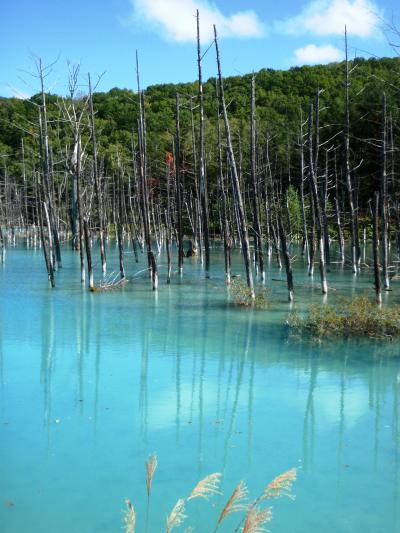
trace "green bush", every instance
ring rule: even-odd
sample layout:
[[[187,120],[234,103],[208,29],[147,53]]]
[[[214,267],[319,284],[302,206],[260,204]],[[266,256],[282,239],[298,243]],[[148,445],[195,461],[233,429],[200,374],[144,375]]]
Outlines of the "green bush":
[[[252,299],[250,290],[246,283],[242,279],[234,278],[231,282],[230,288],[230,292],[233,299],[235,305],[246,307],[252,307],[260,309],[266,308],[269,304],[268,295],[271,290],[264,287],[260,288],[255,288],[255,297],[256,298]]]
[[[400,336],[400,306],[380,306],[372,301],[366,296],[362,296],[351,299],[342,298],[337,305],[323,304],[311,305],[307,316],[302,318],[296,313],[290,314],[287,323],[293,330],[310,332],[312,336],[320,338],[329,336],[358,337],[365,337],[387,339]]]

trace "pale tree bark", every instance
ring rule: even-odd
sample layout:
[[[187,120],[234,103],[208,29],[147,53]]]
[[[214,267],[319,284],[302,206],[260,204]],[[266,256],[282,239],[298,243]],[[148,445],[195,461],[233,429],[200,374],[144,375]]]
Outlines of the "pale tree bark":
[[[197,53],[198,75],[198,94],[199,116],[199,158],[198,162],[199,170],[199,182],[201,202],[203,239],[205,251],[205,272],[206,278],[210,278],[210,252],[209,229],[209,216],[208,201],[207,182],[205,168],[205,153],[204,122],[204,99],[203,92],[202,69],[202,59],[200,41],[200,28],[199,13],[198,9],[196,13],[197,29]]]
[[[246,272],[247,285],[249,287],[251,298],[255,298],[253,275],[251,265],[250,249],[249,244],[246,215],[243,203],[236,163],[233,150],[230,126],[227,113],[222,76],[221,66],[216,27],[214,26],[214,39],[216,51],[219,85],[219,92],[220,102],[224,120],[227,148],[231,170],[231,176],[235,202],[237,206],[240,229],[240,237]]]

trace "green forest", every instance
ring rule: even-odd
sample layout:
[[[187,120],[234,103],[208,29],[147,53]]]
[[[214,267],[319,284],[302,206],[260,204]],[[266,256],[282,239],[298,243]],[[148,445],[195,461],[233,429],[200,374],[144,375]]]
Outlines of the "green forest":
[[[296,67],[285,71],[263,69],[256,73],[256,109],[258,132],[257,143],[261,152],[268,141],[275,171],[286,184],[289,180],[296,186],[299,174],[299,150],[300,122],[307,116],[309,102],[315,100],[316,94],[320,89],[321,108],[320,117],[322,142],[331,139],[334,147],[341,148],[345,117],[345,62],[326,65]],[[400,75],[400,58],[367,59],[357,58],[351,62],[350,88],[351,146],[352,165],[357,167],[357,179],[361,182],[360,193],[363,202],[371,196],[379,171],[378,161],[382,100],[382,92],[386,92],[390,116],[396,137],[398,133]],[[173,137],[175,133],[175,103],[176,93],[180,94],[182,104],[181,117],[181,130],[186,172],[191,170],[191,119],[190,106],[196,109],[197,81],[190,83],[153,85],[144,90],[148,143],[148,172],[154,180],[162,180],[165,174],[165,153],[173,151]],[[99,154],[104,160],[105,174],[115,171],[117,152],[129,167],[132,157],[132,137],[137,129],[138,107],[136,93],[129,89],[112,88],[109,92],[95,92],[93,97]],[[7,163],[9,175],[21,176],[21,137],[25,143],[25,148],[34,152],[38,134],[37,105],[42,101],[39,93],[28,100],[12,98],[0,98],[0,152],[3,156],[2,173]],[[236,149],[241,141],[245,168],[248,161],[250,119],[250,90],[251,74],[224,78],[228,111]],[[70,129],[63,116],[60,96],[49,94],[47,98],[50,136],[54,158],[55,171],[65,172],[65,164],[60,156],[71,143]],[[205,136],[208,178],[211,184],[216,184],[215,154],[217,149],[216,118],[218,109],[216,97],[216,78],[211,78],[204,83]],[[77,103],[85,98],[84,94],[76,94]],[[89,136],[88,128],[82,135]]]

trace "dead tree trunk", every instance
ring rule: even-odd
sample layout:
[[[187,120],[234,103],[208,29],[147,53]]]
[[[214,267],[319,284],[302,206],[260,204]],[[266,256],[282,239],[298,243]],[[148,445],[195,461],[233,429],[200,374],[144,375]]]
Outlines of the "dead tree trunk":
[[[231,175],[235,201],[238,211],[240,228],[240,237],[246,272],[247,284],[250,290],[251,299],[255,299],[255,296],[252,270],[246,217],[242,197],[233,148],[230,127],[226,107],[220,59],[216,28],[214,24],[214,38],[216,51],[219,83],[219,91],[220,103],[223,114],[225,129],[227,148],[231,170]]]
[[[321,290],[323,294],[327,294],[328,288],[326,277],[324,239],[321,212],[318,191],[317,179],[314,168],[312,133],[313,125],[313,105],[310,103],[309,118],[309,133],[308,137],[309,149],[309,170],[310,184],[313,197],[317,230],[317,234],[319,246],[320,263]]]
[[[227,197],[225,187],[225,183],[222,164],[221,132],[220,128],[219,111],[217,117],[218,139],[218,178],[222,199],[222,229],[224,245],[225,273],[226,284],[230,285],[231,281],[231,257],[230,253],[231,249],[231,239],[229,225],[227,203]]]
[[[79,222],[79,244],[80,260],[81,278],[81,282],[85,281],[84,251],[83,228],[82,202],[81,189],[81,141],[79,133],[76,138],[77,154],[76,170],[77,196],[78,224]]]
[[[192,156],[193,162],[193,168],[195,196],[194,203],[195,208],[193,217],[194,221],[193,223],[194,227],[194,240],[195,246],[199,251],[201,262],[203,257],[202,242],[202,233],[201,210],[201,201],[200,194],[199,177],[197,159],[196,137],[194,121],[193,104],[192,97],[190,100],[191,126]]]
[[[119,163],[116,192],[117,192],[117,214],[116,218],[117,232],[117,237],[119,256],[120,275],[121,279],[125,279],[124,256],[123,228],[122,198],[123,194],[123,188],[122,173],[121,164]]]
[[[88,286],[90,291],[94,291],[94,284],[93,267],[92,262],[91,245],[89,225],[88,221],[85,216],[83,221],[84,227],[84,235],[86,255],[89,281]]]
[[[180,138],[180,104],[179,95],[177,92],[176,97],[176,126],[175,149],[175,168],[176,190],[177,217],[178,243],[178,270],[181,276],[183,272],[183,261],[184,257],[183,240],[182,211],[182,197],[181,174],[181,161]]]
[[[347,29],[345,29],[345,64],[346,68],[345,79],[345,126],[344,133],[345,155],[345,162],[346,184],[347,194],[349,207],[351,244],[351,260],[353,273],[357,273],[358,269],[359,246],[358,239],[358,225],[356,220],[357,214],[354,204],[354,193],[350,165],[350,101],[349,97],[350,79],[350,74],[348,58],[347,33]]]
[[[288,301],[292,302],[294,297],[293,278],[292,268],[291,263],[286,235],[282,222],[282,213],[278,218],[278,225],[281,245],[284,261],[287,279],[288,297]]]
[[[93,100],[91,80],[90,74],[88,75],[89,89],[90,124],[93,154],[93,173],[97,205],[99,228],[100,251],[102,268],[102,272],[106,273],[106,253],[105,248],[104,227],[103,204],[100,183],[100,177],[98,173],[97,143],[96,140],[96,132],[94,114]]]
[[[381,286],[380,272],[379,255],[379,196],[379,192],[375,191],[374,195],[373,208],[373,246],[374,268],[374,280],[376,299],[376,303],[381,304],[382,303]]]
[[[259,267],[261,280],[264,281],[265,277],[264,258],[262,234],[260,221],[259,202],[259,196],[257,179],[256,160],[256,127],[255,104],[255,76],[253,73],[251,84],[251,137],[250,141],[251,173],[252,197],[254,236],[255,252]]]
[[[47,245],[44,230],[44,219],[43,212],[45,204],[43,200],[43,194],[41,190],[41,185],[37,176],[36,177],[35,182],[37,203],[38,209],[38,220],[41,240],[44,257],[48,275],[48,279],[53,289],[55,286],[54,271],[53,264],[53,260],[52,253],[50,249]]]
[[[388,209],[387,186],[387,139],[386,94],[383,94],[382,111],[382,127],[381,150],[381,168],[380,193],[379,197],[380,201],[381,228],[382,250],[382,271],[384,288],[388,290],[390,283],[388,269]]]
[[[300,191],[301,213],[302,218],[303,234],[303,242],[302,247],[303,255],[306,254],[307,263],[309,266],[310,260],[309,247],[307,231],[307,220],[305,206],[304,186],[306,179],[305,172],[304,149],[303,119],[301,114],[300,127]]]
[[[205,170],[205,158],[204,135],[204,103],[203,92],[202,69],[202,59],[200,43],[200,31],[199,12],[198,9],[196,13],[197,29],[197,52],[198,74],[198,92],[199,114],[199,182],[201,202],[203,239],[205,250],[205,272],[206,278],[210,278],[210,252],[209,229],[208,197],[207,186],[207,182]]]
[[[149,198],[147,178],[147,164],[146,131],[144,109],[143,94],[140,89],[138,55],[136,51],[137,84],[138,86],[139,112],[138,128],[139,144],[139,165],[142,213],[144,233],[147,251],[148,262],[152,283],[153,290],[158,289],[158,276],[157,265],[152,248],[150,225],[149,202]]]
[[[330,264],[330,246],[329,229],[327,209],[328,209],[328,196],[329,174],[329,150],[325,150],[325,169],[323,185],[323,191],[322,198],[323,196],[322,210],[323,224],[324,242],[325,258],[326,264]]]
[[[339,251],[340,259],[343,264],[345,260],[345,248],[343,231],[341,221],[340,212],[339,189],[339,183],[337,166],[336,153],[335,149],[334,162],[335,184],[335,195],[334,199],[336,224],[338,233]]]
[[[44,69],[40,58],[39,60],[38,68],[41,87],[41,97],[42,101],[40,111],[40,131],[42,146],[42,159],[44,188],[45,200],[48,206],[48,211],[50,223],[49,231],[52,233],[52,240],[54,240],[55,252],[59,269],[62,265],[61,258],[61,254],[60,243],[57,225],[51,185],[52,176],[50,170],[50,156],[49,145],[48,124],[46,98],[44,87]]]

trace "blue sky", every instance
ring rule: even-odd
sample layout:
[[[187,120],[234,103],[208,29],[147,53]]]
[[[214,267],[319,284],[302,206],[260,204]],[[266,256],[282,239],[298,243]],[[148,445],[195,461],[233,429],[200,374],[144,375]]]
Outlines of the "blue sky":
[[[90,71],[93,77],[105,72],[98,89],[106,91],[113,87],[135,88],[134,56],[135,48],[139,50],[142,85],[195,80],[196,76],[195,10],[200,9],[203,48],[207,49],[212,33],[212,24],[216,23],[219,32],[224,76],[242,74],[263,68],[286,69],[295,65],[325,63],[342,59],[344,46],[343,34],[344,24],[348,26],[350,55],[377,56],[394,56],[393,52],[382,29],[382,20],[395,20],[400,29],[400,4],[392,0],[247,0],[75,0],[2,0],[0,7],[1,32],[0,51],[0,96],[28,96],[38,91],[37,80],[28,74],[35,69],[32,55],[40,56],[46,65],[58,59],[46,83],[51,92],[62,94],[66,92],[68,68],[67,62],[80,63],[82,75]],[[212,48],[204,58],[204,78],[215,76],[215,56]]]

